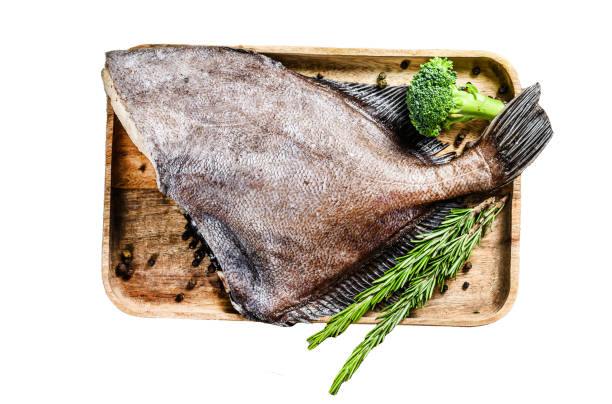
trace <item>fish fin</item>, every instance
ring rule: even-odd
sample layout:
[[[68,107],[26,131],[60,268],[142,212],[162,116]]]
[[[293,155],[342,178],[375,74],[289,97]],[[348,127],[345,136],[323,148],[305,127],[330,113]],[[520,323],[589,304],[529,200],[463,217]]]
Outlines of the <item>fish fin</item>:
[[[317,81],[325,84],[334,89],[352,97],[358,100],[365,106],[369,113],[387,127],[395,132],[400,132],[405,126],[412,126],[406,102],[406,97],[408,86],[404,85],[400,86],[389,86],[381,88],[376,85],[351,82],[344,82],[326,79],[321,79]]]
[[[510,101],[506,107],[491,123],[481,137],[479,141],[491,141],[497,150],[497,158],[502,164],[504,171],[504,185],[510,182],[520,175],[525,168],[539,155],[551,138],[553,133],[550,122],[545,111],[538,104],[541,91],[540,84],[536,83],[523,91],[517,97]]]
[[[414,134],[409,136],[401,135],[405,140],[405,144],[412,154],[418,157],[426,163],[432,165],[440,165],[448,163],[457,157],[456,152],[451,152],[440,155],[436,154],[448,147],[448,144],[440,141],[434,137],[427,137],[420,135],[412,125],[410,125],[410,129],[414,130]]]
[[[457,156],[454,151],[440,156],[435,155],[449,146],[434,137],[426,137],[419,134],[410,121],[409,113],[406,102],[407,85],[380,87],[376,85],[351,82],[344,82],[326,79],[317,79],[316,81],[324,84],[333,89],[353,98],[373,117],[389,130],[398,134],[403,146],[407,148],[411,153],[420,158],[426,163],[433,165],[438,165],[447,163]]]
[[[318,320],[322,317],[331,316],[341,311],[354,302],[354,296],[370,287],[375,279],[379,278],[396,264],[395,258],[402,256],[415,247],[412,242],[418,234],[428,233],[438,228],[451,209],[466,207],[454,200],[433,203],[410,228],[405,230],[399,237],[389,244],[367,263],[351,274],[341,279],[328,288],[326,292],[314,298],[301,306],[283,314],[277,325],[292,325],[298,322],[308,322]]]

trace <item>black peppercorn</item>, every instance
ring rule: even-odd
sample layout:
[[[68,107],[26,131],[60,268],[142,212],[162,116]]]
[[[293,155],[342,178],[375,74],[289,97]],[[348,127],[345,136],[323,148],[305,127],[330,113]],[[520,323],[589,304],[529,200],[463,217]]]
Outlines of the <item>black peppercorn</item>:
[[[126,281],[130,280],[135,271],[136,270],[132,267],[130,267],[128,266],[125,272],[122,276],[122,279]]]
[[[201,247],[199,249],[194,252],[194,259],[201,260],[204,258],[205,254],[205,250]]]
[[[116,267],[115,269],[115,273],[117,277],[122,277],[126,274],[128,269],[125,263],[119,263]]]
[[[403,60],[400,65],[401,69],[406,69],[410,65],[410,61],[408,60]]]
[[[448,285],[445,284],[442,289],[442,293],[445,293],[448,289]]]
[[[198,245],[199,241],[196,239],[192,240],[189,244],[189,249],[195,249]]]
[[[481,70],[478,66],[475,66],[472,70],[472,74],[475,75],[476,75],[480,74]]]
[[[463,267],[463,272],[468,272],[472,267],[472,266],[471,262],[467,262]]]
[[[500,86],[498,90],[498,92],[501,96],[501,94],[506,94],[508,91],[508,86],[504,84],[505,85]]]
[[[191,236],[191,231],[188,230],[184,232],[181,237],[183,241],[184,241],[188,240]]]
[[[208,272],[211,273],[222,270],[221,269],[220,266],[216,260],[211,260],[210,264],[208,268]]]
[[[193,260],[191,265],[194,267],[198,267],[200,265],[201,261],[202,260],[196,259]]]
[[[180,293],[175,296],[175,300],[178,304],[179,303],[184,300],[184,294],[182,293]]]
[[[454,147],[459,147],[465,138],[466,136],[466,132],[462,130],[463,131],[460,131],[455,139],[454,143]]]
[[[463,290],[467,290],[468,289],[470,285],[469,282],[467,282],[467,281],[463,283],[462,288]]]
[[[193,290],[195,287],[197,283],[197,281],[193,280],[193,279],[189,281],[186,286],[186,290]]]
[[[321,73],[317,73],[316,78],[320,80],[321,79],[324,77]]]
[[[149,267],[153,267],[155,264],[158,257],[158,254],[152,254],[150,258],[148,259],[147,264]]]

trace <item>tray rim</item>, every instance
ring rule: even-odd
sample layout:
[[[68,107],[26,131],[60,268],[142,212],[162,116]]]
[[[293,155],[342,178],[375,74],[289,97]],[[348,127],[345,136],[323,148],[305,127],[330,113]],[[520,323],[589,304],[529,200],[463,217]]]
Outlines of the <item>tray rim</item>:
[[[426,49],[413,50],[401,49],[310,47],[298,46],[257,46],[237,45],[229,47],[252,50],[261,53],[272,53],[294,55],[321,55],[379,57],[389,56],[400,57],[425,57],[438,56],[489,59],[502,67],[508,75],[515,94],[521,91],[520,81],[514,67],[503,57],[490,51],[474,50]],[[192,315],[182,312],[169,312],[159,313],[141,306],[141,310],[134,309],[132,305],[128,306],[116,295],[109,281],[109,275],[111,271],[110,246],[110,229],[112,148],[114,129],[114,111],[107,96],[106,142],[105,149],[105,169],[102,256],[102,275],[105,292],[114,305],[124,313],[139,317],[195,318],[209,320],[249,321],[240,315],[226,315],[229,313],[207,313]],[[517,298],[518,288],[520,233],[521,180],[519,176],[512,184],[511,204],[509,289],[506,299],[499,309],[488,316],[474,319],[465,317],[446,318],[440,319],[408,318],[399,324],[410,325],[460,326],[466,327],[490,324],[504,317],[512,308]],[[158,46],[206,46],[203,45],[153,44],[141,44],[129,49]],[[373,316],[358,320],[360,324],[372,324],[377,321]]]

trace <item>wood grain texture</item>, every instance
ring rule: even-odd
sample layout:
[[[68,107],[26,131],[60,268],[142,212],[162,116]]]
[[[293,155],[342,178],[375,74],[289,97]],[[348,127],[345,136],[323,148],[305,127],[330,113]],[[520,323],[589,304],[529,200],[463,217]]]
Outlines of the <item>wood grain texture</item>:
[[[199,267],[192,268],[193,252],[181,238],[186,222],[177,205],[157,190],[154,171],[147,158],[138,151],[115,116],[109,103],[107,110],[107,131],[102,273],[106,291],[113,303],[124,312],[138,316],[236,320],[245,320],[232,307],[215,274],[207,274],[208,258],[204,259]],[[385,71],[389,85],[406,84],[425,61],[433,56],[447,56],[454,61],[459,83],[470,81],[485,95],[498,96],[507,101],[521,90],[515,70],[503,58],[491,53],[478,51],[349,49],[290,47],[264,47],[236,46],[261,52],[280,61],[289,68],[313,77],[319,73],[328,79],[374,83],[379,72]],[[505,188],[511,195],[511,201],[500,215],[492,232],[485,237],[481,246],[474,251],[472,260],[473,268],[467,273],[460,272],[455,280],[450,281],[448,291],[443,294],[437,292],[424,308],[415,311],[403,324],[471,326],[486,324],[499,319],[510,310],[517,294],[520,223],[520,178]],[[460,130],[470,133],[456,152],[461,152],[466,142],[474,139],[488,124],[484,121],[475,121],[456,125],[439,139],[450,144],[444,153],[455,149],[452,143]],[[120,261],[120,250],[133,247],[135,274],[127,282],[116,276],[114,268]],[[369,313],[360,322],[373,324],[377,313]],[[152,254],[159,254],[155,264],[152,268],[146,263]],[[197,281],[194,290],[185,290],[189,280]],[[509,88],[506,94],[497,94],[497,90],[504,85]],[[186,297],[178,304],[174,298],[180,292]],[[404,59],[411,62],[406,70],[399,66]],[[470,73],[477,65],[481,71],[477,76]],[[467,281],[471,286],[465,291],[460,286]]]

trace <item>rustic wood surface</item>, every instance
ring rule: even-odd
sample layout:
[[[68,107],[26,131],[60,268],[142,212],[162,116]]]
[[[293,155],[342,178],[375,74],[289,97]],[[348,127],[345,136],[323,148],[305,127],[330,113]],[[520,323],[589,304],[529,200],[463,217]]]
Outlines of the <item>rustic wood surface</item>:
[[[181,238],[186,222],[176,204],[157,190],[154,170],[148,160],[136,149],[108,104],[107,113],[106,167],[102,266],[105,289],[116,306],[125,312],[136,316],[236,320],[245,320],[233,308],[215,273],[209,274],[207,268],[209,262],[206,257],[198,267],[192,268],[193,252]],[[406,84],[422,63],[433,56],[448,56],[455,64],[459,83],[470,81],[484,94],[499,97],[507,102],[521,89],[515,70],[504,59],[494,54],[480,51],[348,49],[287,47],[255,47],[237,46],[268,54],[292,69],[310,76],[320,74],[331,79],[375,84],[378,72],[385,71],[389,85]],[[474,250],[471,270],[466,273],[460,272],[455,280],[450,281],[448,291],[443,294],[437,292],[424,308],[415,311],[403,324],[473,326],[493,322],[508,313],[517,294],[520,221],[520,178],[504,189],[511,194],[511,200],[497,220],[493,231],[484,238],[481,247]],[[486,126],[486,121],[476,121],[457,125],[439,138],[450,145],[443,153],[454,150],[461,152],[466,142],[474,139]],[[133,249],[134,274],[128,282],[115,275],[115,267],[120,261],[120,252],[127,248]],[[469,132],[461,146],[455,149],[453,141],[461,129]],[[375,323],[376,313],[369,313],[360,322]],[[153,267],[146,263],[153,254],[158,254]],[[196,281],[195,289],[185,290],[188,281]],[[409,61],[409,67],[403,70],[400,65],[403,60]],[[506,94],[498,94],[498,88],[508,86]],[[182,302],[175,302],[178,293],[185,294]],[[474,67],[480,67],[479,75],[471,74]],[[467,290],[461,289],[465,281],[471,283]]]

